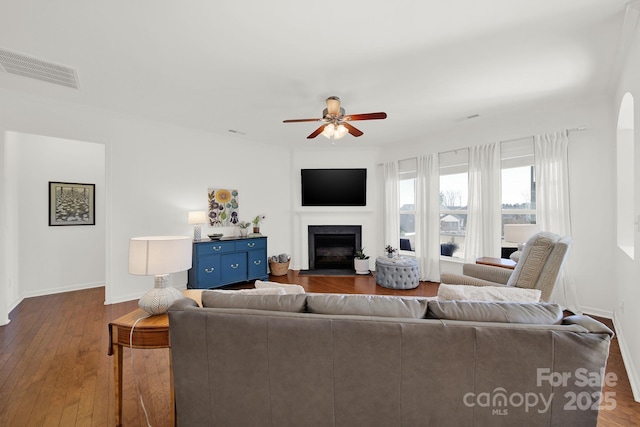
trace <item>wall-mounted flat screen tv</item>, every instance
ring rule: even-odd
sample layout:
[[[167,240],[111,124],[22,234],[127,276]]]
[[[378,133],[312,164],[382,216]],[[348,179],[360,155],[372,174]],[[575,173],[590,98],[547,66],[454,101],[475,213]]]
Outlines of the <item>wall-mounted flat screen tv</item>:
[[[301,169],[302,206],[366,206],[366,192],[367,168],[362,168],[358,169]]]

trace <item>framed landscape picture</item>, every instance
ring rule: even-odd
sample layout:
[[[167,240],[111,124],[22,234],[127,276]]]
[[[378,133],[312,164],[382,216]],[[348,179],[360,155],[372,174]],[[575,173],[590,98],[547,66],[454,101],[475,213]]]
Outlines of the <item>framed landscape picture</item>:
[[[49,182],[49,226],[95,225],[95,184],[89,184],[58,182]]]

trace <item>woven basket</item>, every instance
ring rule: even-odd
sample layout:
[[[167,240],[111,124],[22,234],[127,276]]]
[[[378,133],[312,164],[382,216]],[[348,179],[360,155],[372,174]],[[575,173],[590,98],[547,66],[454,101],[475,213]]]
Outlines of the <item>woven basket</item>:
[[[290,260],[287,261],[282,263],[278,262],[269,261],[270,274],[276,276],[283,276],[287,274],[289,268]]]

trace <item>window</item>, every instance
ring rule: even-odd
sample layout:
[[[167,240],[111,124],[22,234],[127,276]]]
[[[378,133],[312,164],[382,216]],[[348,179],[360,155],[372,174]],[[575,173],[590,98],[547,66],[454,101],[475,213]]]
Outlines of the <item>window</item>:
[[[441,255],[456,258],[463,258],[467,218],[468,182],[468,149],[439,154],[440,170],[440,233]]]
[[[503,226],[506,224],[536,224],[535,185],[534,165],[529,166],[525,166],[506,168],[502,168],[502,220]]]
[[[416,194],[415,190],[416,184],[416,159],[400,160],[399,167],[399,177],[400,237],[399,247],[401,251],[415,251],[415,222]]]
[[[533,142],[531,138],[521,140],[501,143],[501,161],[502,225],[502,234],[504,238],[504,224],[536,224],[536,188],[534,162],[534,151]],[[508,242],[503,240],[502,244],[504,257],[517,248],[519,242]],[[511,251],[504,248],[514,248]]]

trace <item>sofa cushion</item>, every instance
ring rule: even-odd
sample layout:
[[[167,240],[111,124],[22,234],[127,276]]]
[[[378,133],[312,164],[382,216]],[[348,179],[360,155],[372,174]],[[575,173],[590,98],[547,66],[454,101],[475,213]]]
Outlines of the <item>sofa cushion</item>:
[[[563,313],[561,308],[558,304],[542,303],[485,302],[467,301],[430,301],[428,305],[427,318],[433,318],[445,320],[455,320],[485,322],[518,323],[525,324],[540,324],[549,325],[561,323]]]
[[[305,289],[301,286],[296,284],[284,284],[275,282],[256,280],[254,284],[255,288],[258,289],[279,288],[284,289],[285,293],[290,294],[296,294],[305,293]]]
[[[441,283],[438,289],[438,300],[458,300],[481,301],[496,301],[519,302],[539,302],[541,294],[541,290],[535,289],[525,289],[507,286],[483,286],[461,285],[452,285]]]
[[[403,318],[425,318],[427,307],[427,300],[423,298],[410,298],[389,296],[369,295],[343,294],[307,294],[307,310],[311,313],[334,315],[352,315],[373,316]]]
[[[216,291],[203,291],[202,296],[202,303],[203,307],[216,308],[232,308],[262,310],[289,312],[297,313],[305,311],[305,306],[306,294],[284,294],[283,288],[274,288],[277,294],[265,294],[231,293]]]

